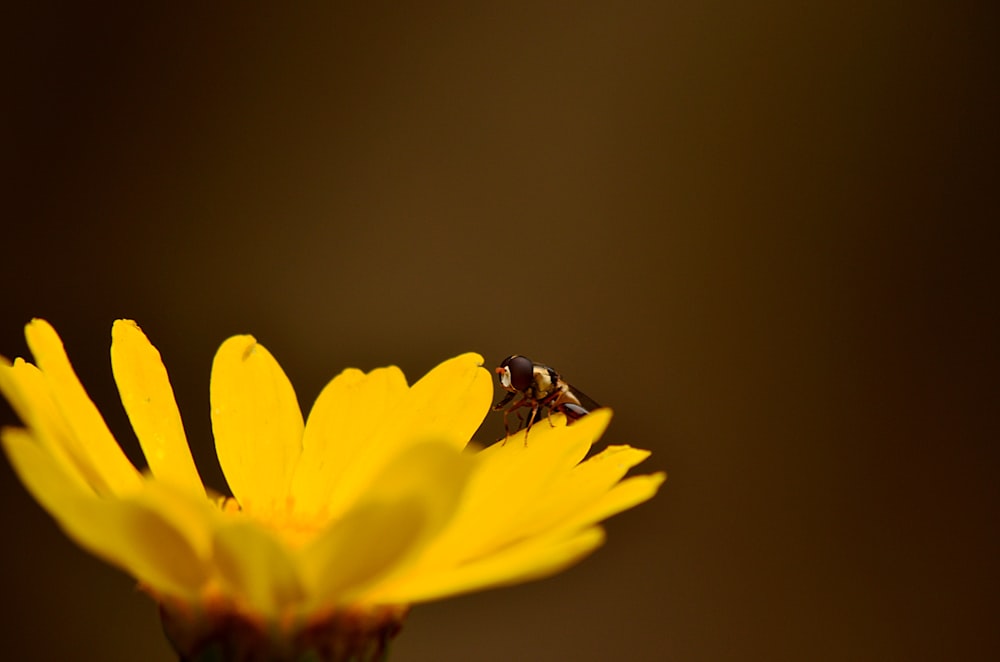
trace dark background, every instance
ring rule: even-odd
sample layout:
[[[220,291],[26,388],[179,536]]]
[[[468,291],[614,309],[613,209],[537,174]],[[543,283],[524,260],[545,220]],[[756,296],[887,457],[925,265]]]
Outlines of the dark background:
[[[142,461],[111,379],[108,349],[112,319],[136,318],[165,357],[201,473],[210,486],[225,487],[213,452],[208,413],[208,372],[216,346],[233,332],[252,332],[279,358],[307,408],[327,379],[346,366],[401,365],[412,380],[443,358],[474,348],[492,364],[514,351],[551,364],[617,415],[604,440],[654,450],[644,467],[671,475],[656,500],[609,521],[607,545],[573,570],[546,581],[418,606],[397,643],[393,660],[988,660],[999,654],[997,293],[992,277],[998,142],[995,19],[981,3],[752,3],[682,1],[649,3],[403,6],[294,12],[245,4],[186,11],[53,7],[7,16],[4,97],[0,353],[25,355],[21,326],[34,315],[50,319],[61,333],[80,376],[132,459]],[[7,659],[170,661],[151,601],[135,593],[131,579],[83,553],[63,536],[2,462],[2,656]],[[480,438],[496,438],[500,422],[491,415]]]

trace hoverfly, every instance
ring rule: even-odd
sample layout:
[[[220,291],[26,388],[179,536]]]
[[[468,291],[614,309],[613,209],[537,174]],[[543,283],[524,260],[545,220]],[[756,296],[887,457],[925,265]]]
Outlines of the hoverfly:
[[[507,415],[516,411],[519,422],[518,431],[525,423],[518,409],[529,408],[525,434],[525,445],[532,425],[540,418],[543,409],[564,414],[569,424],[588,414],[591,410],[600,407],[594,401],[564,381],[554,369],[519,355],[510,355],[495,370],[500,384],[508,393],[502,400],[493,406],[493,411],[504,410],[505,443],[510,434]],[[514,400],[520,394],[520,399]]]

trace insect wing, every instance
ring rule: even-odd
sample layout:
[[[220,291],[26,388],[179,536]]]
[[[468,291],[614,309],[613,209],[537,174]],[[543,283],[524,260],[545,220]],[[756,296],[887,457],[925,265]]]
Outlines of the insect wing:
[[[566,385],[573,396],[577,398],[582,406],[588,413],[600,408],[601,408],[601,405],[591,398],[570,384],[567,383]]]

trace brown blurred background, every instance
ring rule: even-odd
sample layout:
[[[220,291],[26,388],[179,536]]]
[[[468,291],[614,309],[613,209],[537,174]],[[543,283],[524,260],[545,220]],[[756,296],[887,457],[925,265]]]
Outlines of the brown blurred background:
[[[208,373],[214,349],[230,333],[252,332],[280,359],[307,408],[326,380],[345,366],[401,365],[412,379],[445,357],[474,348],[492,364],[514,351],[551,364],[591,396],[617,410],[606,440],[653,449],[645,470],[667,469],[671,477],[656,500],[608,522],[609,542],[597,554],[558,578],[417,607],[396,645],[393,662],[485,660],[987,660],[999,655],[998,599],[997,295],[991,278],[997,178],[997,70],[989,3],[817,3],[680,2],[663,3],[390,6],[303,11],[244,5],[185,11],[51,7],[8,16],[3,138],[1,354],[25,355],[21,326],[34,315],[49,318],[60,329],[79,374],[133,460],[142,460],[111,380],[108,349],[112,319],[135,317],[164,355],[203,478],[223,489],[208,424]],[[4,659],[171,661],[151,602],[134,592],[132,580],[79,551],[25,493],[5,461],[0,465]],[[480,438],[496,438],[500,420],[489,417]]]

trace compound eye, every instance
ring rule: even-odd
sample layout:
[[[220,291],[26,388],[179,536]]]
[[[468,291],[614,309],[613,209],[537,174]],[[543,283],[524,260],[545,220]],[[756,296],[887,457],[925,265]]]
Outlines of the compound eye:
[[[534,370],[532,361],[526,357],[514,355],[504,361],[505,367],[509,368],[511,385],[518,391],[524,392],[528,390],[533,380],[533,376]]]

